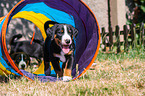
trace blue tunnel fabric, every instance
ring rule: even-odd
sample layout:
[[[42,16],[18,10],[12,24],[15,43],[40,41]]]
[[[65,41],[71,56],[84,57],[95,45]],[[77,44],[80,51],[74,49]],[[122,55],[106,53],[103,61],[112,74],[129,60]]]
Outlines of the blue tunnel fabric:
[[[17,75],[18,76],[22,76],[16,72],[12,67],[11,69],[11,65],[10,67],[3,58],[2,51],[3,51],[1,47],[3,46],[1,45],[2,43],[0,43],[0,61],[3,66],[9,71]],[[2,28],[2,26],[6,17],[5,17],[0,24],[0,31]],[[0,42],[1,42],[1,38],[0,37]],[[0,33],[1,35],[1,30]]]
[[[57,21],[59,23],[69,24],[75,27],[75,25],[74,21],[73,16],[70,15],[64,12],[51,8],[44,3],[45,2],[42,2],[38,3],[28,4],[22,8],[19,12],[26,11],[32,11],[36,13],[40,13],[44,15],[53,21]],[[41,6],[41,8],[37,7],[40,6]]]

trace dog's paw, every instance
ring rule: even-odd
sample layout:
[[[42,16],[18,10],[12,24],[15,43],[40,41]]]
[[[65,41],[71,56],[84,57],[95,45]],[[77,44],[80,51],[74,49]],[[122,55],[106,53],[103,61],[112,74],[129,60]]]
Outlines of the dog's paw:
[[[66,82],[72,80],[72,77],[68,76],[63,76],[63,81]]]

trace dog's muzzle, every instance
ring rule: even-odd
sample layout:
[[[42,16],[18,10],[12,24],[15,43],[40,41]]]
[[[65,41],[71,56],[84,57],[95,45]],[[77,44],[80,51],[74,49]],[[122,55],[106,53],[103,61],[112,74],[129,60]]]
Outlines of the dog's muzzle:
[[[21,69],[25,69],[26,67],[26,62],[22,60],[22,61],[19,62],[19,68]]]

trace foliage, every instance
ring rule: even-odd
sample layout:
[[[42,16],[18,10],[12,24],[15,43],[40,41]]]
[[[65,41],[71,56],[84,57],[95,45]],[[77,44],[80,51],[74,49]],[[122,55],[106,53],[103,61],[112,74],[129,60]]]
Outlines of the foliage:
[[[140,0],[140,3],[135,3],[135,5],[139,7],[140,12],[138,13],[142,13],[140,15],[138,14],[139,15],[138,18],[139,16],[138,20],[139,24],[140,22],[144,22],[145,24],[145,17],[144,19],[145,15],[145,0]]]
[[[137,23],[136,24],[143,22],[145,23],[145,17],[144,19],[145,15],[145,0],[134,0],[132,1],[131,2],[131,3],[133,7],[132,10],[133,8],[132,12],[129,13],[131,13],[130,16],[127,16],[127,24]],[[131,17],[132,14],[133,15],[132,18],[128,18]],[[127,0],[126,1],[127,3]]]

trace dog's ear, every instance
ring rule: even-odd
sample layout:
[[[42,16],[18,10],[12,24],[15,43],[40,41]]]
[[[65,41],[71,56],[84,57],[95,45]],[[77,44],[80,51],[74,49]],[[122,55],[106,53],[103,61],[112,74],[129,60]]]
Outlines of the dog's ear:
[[[11,53],[11,57],[14,61],[17,55],[17,53],[13,53],[12,55]]]
[[[55,25],[51,27],[46,30],[46,33],[49,38],[51,38],[52,41],[54,38],[57,25],[56,23]]]
[[[73,37],[76,38],[78,34],[78,30],[77,29],[73,27]]]
[[[50,28],[50,24],[54,25],[55,24],[60,24],[58,22],[52,21],[46,21],[44,25],[44,27],[45,33],[47,29]]]
[[[50,40],[54,39],[55,31],[54,31],[56,26],[54,25],[56,24],[60,24],[58,22],[52,21],[46,21],[44,25],[44,29],[47,35],[48,36],[52,39]],[[50,27],[51,24],[55,26]]]

